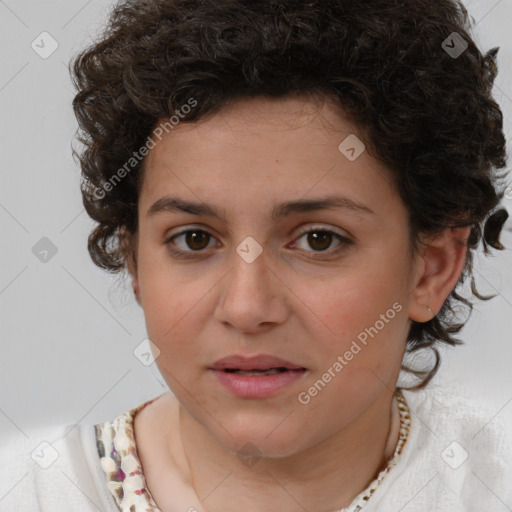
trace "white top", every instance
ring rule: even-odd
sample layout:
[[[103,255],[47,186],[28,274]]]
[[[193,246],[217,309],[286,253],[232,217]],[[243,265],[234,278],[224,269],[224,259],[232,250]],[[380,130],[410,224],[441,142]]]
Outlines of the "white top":
[[[363,508],[363,512],[480,512],[485,511],[502,512],[512,511],[512,428],[504,423],[497,410],[488,410],[483,404],[474,402],[451,389],[431,387],[417,392],[402,391],[411,414],[410,432],[398,461],[389,471],[379,486]],[[127,512],[134,501],[127,495],[125,500],[113,497],[120,486],[106,477],[113,461],[100,459],[95,425],[69,426],[46,428],[27,439],[21,434],[7,441],[2,437],[0,444],[0,512],[98,512],[119,512],[118,501]],[[118,478],[130,479],[134,485],[124,485],[125,489],[139,490],[144,482],[143,474],[129,474],[139,463],[134,447],[125,439],[117,447],[126,455],[123,463],[124,473]],[[100,438],[107,439],[105,426],[119,425],[121,417],[126,424],[127,412],[102,425]],[[178,498],[176,512],[188,512]],[[149,505],[135,510],[159,511]],[[140,410],[147,402],[127,413]],[[355,501],[347,510],[356,510]],[[149,495],[147,502],[153,501]]]

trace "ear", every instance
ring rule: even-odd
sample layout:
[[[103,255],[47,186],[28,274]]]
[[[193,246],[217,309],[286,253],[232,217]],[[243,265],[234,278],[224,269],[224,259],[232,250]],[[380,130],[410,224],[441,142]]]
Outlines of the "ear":
[[[471,227],[467,226],[460,228],[448,228],[441,233],[427,238],[423,240],[424,244],[417,257],[415,278],[413,282],[414,286],[410,296],[408,316],[412,320],[419,322],[426,322],[432,319],[440,310],[446,299],[455,287],[459,279],[465,264],[467,249],[467,241]],[[431,311],[426,308],[430,307]]]
[[[138,304],[141,305],[140,290],[138,278],[137,263],[137,235],[131,234],[124,227],[119,230],[119,243],[124,260],[125,260],[126,268],[131,278],[133,291]]]

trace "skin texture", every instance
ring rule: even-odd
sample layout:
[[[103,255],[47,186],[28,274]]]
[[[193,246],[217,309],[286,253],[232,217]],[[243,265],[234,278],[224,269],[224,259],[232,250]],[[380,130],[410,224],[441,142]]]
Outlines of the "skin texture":
[[[139,452],[149,488],[160,508],[166,512],[176,508],[171,482],[184,486],[183,505],[210,512],[243,510],[326,511],[346,506],[373,479],[396,444],[397,432],[390,432],[391,404],[411,321],[426,322],[438,311],[459,278],[467,248],[455,241],[467,239],[469,228],[449,230],[430,240],[413,259],[410,254],[407,210],[392,185],[390,172],[366,151],[352,162],[337,148],[348,135],[360,133],[331,101],[290,97],[278,100],[258,98],[239,101],[197,124],[180,124],[149,152],[139,200],[139,229],[132,240],[129,267],[136,295],[143,309],[149,337],[161,351],[156,363],[174,395],[163,395],[139,414],[134,423]],[[308,369],[302,377],[275,396],[262,399],[237,399],[220,385],[208,369],[216,360],[232,354],[271,354]],[[319,198],[337,193],[368,206],[374,215],[344,208],[294,213],[277,221],[270,216],[276,202]],[[298,394],[307,390],[347,351],[363,330],[375,325],[395,305],[401,306],[391,318],[321,391],[306,404],[298,401]],[[170,196],[215,205],[224,219],[171,211],[148,214],[150,207],[163,196]],[[252,264],[243,260],[235,250],[249,235],[256,240],[264,251]],[[166,240],[183,228],[206,230],[211,236],[189,247],[184,236],[166,244]],[[247,442],[255,446],[260,457],[252,467],[242,463],[237,454]],[[314,228],[316,233],[330,229],[353,243],[340,242],[335,236],[318,243],[302,233]],[[168,248],[185,250],[194,257],[176,258]]]

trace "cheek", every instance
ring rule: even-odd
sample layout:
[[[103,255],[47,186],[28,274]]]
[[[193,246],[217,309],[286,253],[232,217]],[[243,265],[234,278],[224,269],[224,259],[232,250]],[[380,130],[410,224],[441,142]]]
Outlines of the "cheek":
[[[404,288],[399,277],[389,270],[385,272],[378,269],[371,271],[352,268],[343,271],[328,281],[311,281],[294,287],[305,306],[301,315],[303,326],[307,323],[310,336],[314,339],[316,345],[322,345],[322,361],[324,365],[342,355],[356,342],[362,349],[355,347],[351,350],[358,353],[351,359],[356,362],[350,365],[354,368],[367,365],[377,367],[389,360],[390,364],[396,364],[396,360],[401,358],[401,352],[405,345],[404,330],[407,323]]]
[[[360,278],[356,273],[349,270],[348,275],[341,275],[326,282],[309,282],[304,285],[297,285],[297,295],[304,299],[304,304],[310,308],[310,314],[316,314],[326,327],[330,328],[337,335],[351,334],[353,329],[358,327],[362,329],[370,323],[372,324],[397,300],[401,297],[400,289],[393,289],[393,284],[378,280],[364,272]]]
[[[143,294],[143,300],[142,304],[148,333],[164,344],[172,343],[174,339],[181,337],[181,333],[186,330],[189,336],[193,336],[195,326],[199,327],[199,323],[191,321],[197,316],[201,302],[205,299],[205,292],[203,287],[197,287],[192,284],[182,287],[174,280],[167,280],[161,278],[153,281],[149,280],[145,283],[146,288]]]
[[[209,287],[203,282],[188,276],[187,271],[182,271],[180,267],[173,265],[163,256],[149,257],[149,254],[140,253],[138,273],[141,301],[149,337],[159,344],[165,345],[172,342],[186,326],[189,330],[194,325],[189,319],[194,313],[197,307],[204,299]]]

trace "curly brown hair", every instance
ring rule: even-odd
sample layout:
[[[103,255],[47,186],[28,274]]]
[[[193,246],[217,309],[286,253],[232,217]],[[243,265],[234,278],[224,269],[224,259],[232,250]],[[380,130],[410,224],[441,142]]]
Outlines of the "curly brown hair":
[[[470,35],[471,24],[465,7],[457,0],[374,0],[363,2],[343,0],[124,0],[115,5],[101,38],[74,58],[71,71],[77,93],[73,102],[82,150],[75,153],[81,165],[83,202],[88,215],[98,223],[88,238],[88,250],[95,264],[114,273],[127,266],[119,234],[137,232],[137,205],[145,159],[133,161],[129,170],[125,165],[146,142],[159,122],[178,113],[177,109],[195,99],[195,108],[178,112],[183,122],[193,122],[216,113],[231,101],[255,96],[282,97],[293,94],[329,96],[336,99],[363,134],[368,151],[392,170],[396,187],[409,212],[411,248],[417,250],[421,234],[435,234],[449,227],[471,226],[466,261],[457,286],[470,277],[472,293],[481,300],[490,300],[476,291],[472,267],[473,253],[482,239],[485,253],[489,252],[488,245],[500,250],[499,234],[508,214],[497,208],[505,192],[498,169],[506,167],[506,153],[501,110],[491,94],[497,72],[496,47],[483,56]],[[426,323],[413,322],[407,341],[407,353],[430,347],[436,362],[429,370],[404,369],[423,379],[414,389],[423,388],[435,374],[440,362],[437,343],[452,345],[463,343],[451,335],[459,332],[466,322],[456,322],[456,306],[459,302],[473,310],[472,302],[458,294],[455,287],[437,315]],[[459,56],[448,49],[461,49]]]

